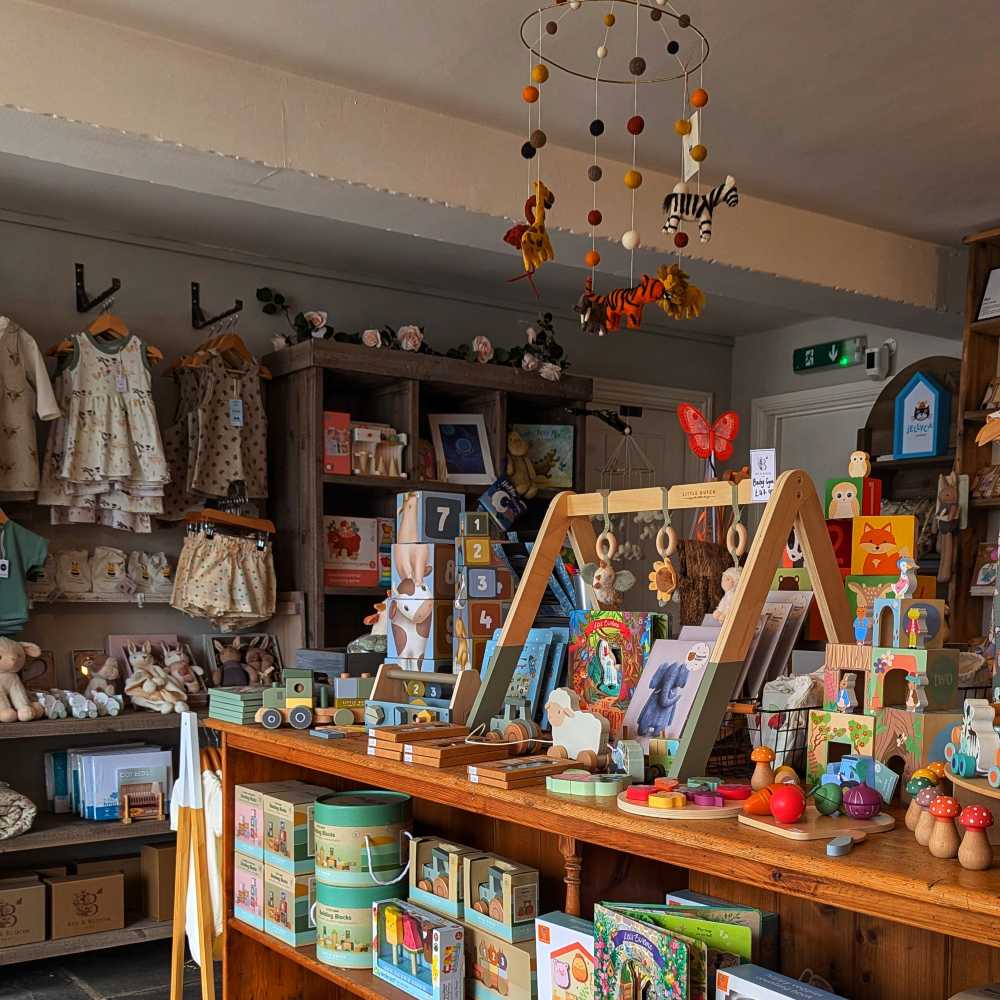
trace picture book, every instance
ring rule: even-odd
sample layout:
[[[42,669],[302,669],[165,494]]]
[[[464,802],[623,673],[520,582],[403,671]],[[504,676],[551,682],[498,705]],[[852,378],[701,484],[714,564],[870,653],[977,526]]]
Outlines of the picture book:
[[[700,686],[705,679],[711,652],[711,644],[698,640],[676,640],[658,639],[654,643],[635,691],[625,713],[624,726],[630,738],[638,740],[647,751],[650,738],[680,739]]]
[[[573,489],[574,443],[574,427],[570,425],[542,424],[512,424],[511,430],[517,432],[528,445],[528,456],[534,469],[535,483],[541,489]]]
[[[633,916],[637,908],[630,908],[630,914],[618,912],[614,904],[596,904],[594,915],[595,1000],[616,1000],[624,996],[640,997],[646,1000],[690,1000],[689,945],[679,937],[660,927]]]
[[[769,968],[779,965],[779,915],[775,912],[762,910],[752,907],[733,904],[725,900],[688,889],[685,889],[666,894],[665,901],[669,906],[690,907],[711,909],[717,912],[750,911],[760,916],[759,931],[754,922],[750,922],[753,952],[753,960]]]

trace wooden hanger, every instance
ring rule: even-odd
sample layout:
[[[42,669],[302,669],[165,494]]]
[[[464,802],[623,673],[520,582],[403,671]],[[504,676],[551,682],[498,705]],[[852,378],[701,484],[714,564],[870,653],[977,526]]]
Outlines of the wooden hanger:
[[[121,318],[109,312],[105,312],[96,317],[88,326],[87,331],[95,337],[107,335],[111,339],[123,339],[129,336],[130,332],[127,326]],[[73,343],[71,339],[65,338],[47,352],[48,356],[59,356],[70,352],[73,348]],[[147,358],[152,365],[163,360],[163,354],[155,345],[146,344],[146,351]]]
[[[276,534],[276,527],[271,520],[245,517],[214,509],[206,508],[199,511],[188,513],[185,517],[185,523],[193,524],[210,523],[229,527],[270,534]]]
[[[238,334],[229,333],[211,338],[200,346],[193,355],[182,355],[170,367],[164,375],[172,375],[179,367],[199,367],[205,364],[213,353],[219,354],[226,362],[234,367],[247,366],[256,360]],[[272,376],[266,366],[260,364],[259,373],[262,379],[270,380]]]

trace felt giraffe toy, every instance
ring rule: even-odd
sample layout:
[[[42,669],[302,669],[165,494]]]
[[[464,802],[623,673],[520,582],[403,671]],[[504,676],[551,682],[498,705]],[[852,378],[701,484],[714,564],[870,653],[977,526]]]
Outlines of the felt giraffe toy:
[[[554,202],[554,197],[544,184],[539,180],[534,183],[535,197],[533,222],[522,235],[520,246],[526,273],[531,274],[544,263],[555,258],[554,252],[545,225],[546,207],[550,207]]]

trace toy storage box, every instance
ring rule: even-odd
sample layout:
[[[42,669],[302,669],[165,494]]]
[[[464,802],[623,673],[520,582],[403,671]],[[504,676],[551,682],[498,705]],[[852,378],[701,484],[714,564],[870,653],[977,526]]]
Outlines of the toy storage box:
[[[374,975],[420,1000],[463,1000],[465,974],[464,947],[465,929],[458,924],[413,904],[395,900],[382,900],[374,903],[372,912],[373,934],[372,966]]]
[[[265,796],[263,804],[264,818],[264,860],[267,865],[296,874],[312,872],[314,865],[314,844],[313,813],[316,799],[329,793],[329,789],[297,782],[290,782],[284,787]]]
[[[378,563],[378,519],[372,518],[336,515],[324,517],[324,535],[326,550],[324,554],[324,583],[326,587],[374,587],[378,585],[379,572]]]
[[[538,906],[538,871],[488,853],[463,857],[463,890],[466,922],[510,942],[530,940],[534,935],[534,923]]]
[[[314,916],[312,907],[315,900],[315,878],[312,872],[296,874],[266,865],[264,869],[264,931],[293,947],[314,943],[316,938]]]
[[[479,856],[480,850],[432,837],[414,838],[410,843],[409,897],[412,901],[454,919],[462,919],[464,912],[463,879],[463,861],[466,856]]]
[[[234,917],[260,930],[264,930],[263,900],[264,896],[264,865],[262,860],[236,852],[234,859]]]
[[[538,996],[547,1000],[592,1000],[595,990],[594,923],[560,912],[553,912],[537,918],[535,922]]]
[[[566,1000],[593,1000],[593,990],[588,994],[543,994],[537,991],[536,976],[535,945],[532,940],[512,943],[465,923],[466,996],[481,1000]]]
[[[784,1000],[846,1000],[844,998],[755,965],[749,964],[717,970],[715,1000]]]

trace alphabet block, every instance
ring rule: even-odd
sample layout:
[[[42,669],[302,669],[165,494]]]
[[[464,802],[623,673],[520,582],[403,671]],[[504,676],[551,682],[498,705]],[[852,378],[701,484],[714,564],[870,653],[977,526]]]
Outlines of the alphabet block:
[[[464,514],[464,534],[468,536],[490,536],[492,525],[491,517],[485,511],[471,511]]]
[[[455,546],[450,543],[397,543],[392,546],[392,564],[391,587],[393,596],[412,597],[427,597],[437,600],[452,600],[455,592]]]
[[[468,576],[467,591],[469,598],[476,599],[493,598],[497,597],[497,571],[491,568],[471,568],[467,570]]]
[[[898,575],[897,561],[902,554],[915,555],[916,519],[912,514],[891,516],[863,516],[854,518],[852,524],[852,537],[851,568],[852,574],[869,575]]]
[[[827,479],[825,490],[824,509],[827,519],[849,519],[861,515],[880,515],[882,485],[881,480],[871,477],[857,478],[851,477]]]
[[[450,669],[452,650],[453,605],[451,601],[435,601],[428,598],[403,598],[398,596],[387,598],[387,660],[399,663],[410,669],[433,670],[441,669],[442,660],[447,664],[443,669]]]
[[[432,491],[412,491],[396,494],[396,539],[397,543],[452,542],[460,533],[461,521],[465,508],[465,498],[463,494],[440,493]]]
[[[492,561],[492,552],[490,538],[483,536],[478,537],[466,537],[463,542],[465,564],[470,567],[490,566]]]

